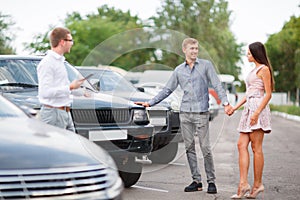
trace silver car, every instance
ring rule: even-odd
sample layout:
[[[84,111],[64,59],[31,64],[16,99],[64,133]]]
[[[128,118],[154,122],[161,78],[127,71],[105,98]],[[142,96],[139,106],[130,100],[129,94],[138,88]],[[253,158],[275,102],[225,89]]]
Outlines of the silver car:
[[[34,118],[30,117],[17,107],[2,96],[0,96],[0,195],[0,199],[30,199],[49,200],[70,199],[74,200],[79,199],[122,199],[123,183],[118,173],[117,168],[111,156],[105,151],[94,143],[79,135],[53,126],[48,125]]]

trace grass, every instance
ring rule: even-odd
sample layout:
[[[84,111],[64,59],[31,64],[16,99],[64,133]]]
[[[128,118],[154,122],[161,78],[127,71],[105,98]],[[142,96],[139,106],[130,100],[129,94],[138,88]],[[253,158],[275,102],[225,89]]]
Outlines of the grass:
[[[298,106],[294,106],[282,105],[278,106],[280,105],[276,105],[270,104],[270,107],[271,111],[276,111],[283,112],[288,114],[300,116],[300,107]]]

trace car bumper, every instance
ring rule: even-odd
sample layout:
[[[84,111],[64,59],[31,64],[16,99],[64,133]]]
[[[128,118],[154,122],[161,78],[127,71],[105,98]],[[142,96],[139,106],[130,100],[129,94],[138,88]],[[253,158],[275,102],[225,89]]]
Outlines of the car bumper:
[[[151,151],[153,147],[153,143],[154,127],[151,125],[147,125],[145,126],[137,126],[115,127],[85,127],[79,128],[81,127],[76,127],[77,133],[87,138],[103,148],[107,151],[113,156],[116,155],[120,155],[124,154],[131,153],[138,155],[148,155]]]
[[[169,115],[168,120],[169,118],[168,123],[166,127],[155,127],[155,132],[153,144],[154,144],[153,151],[154,151],[170,143],[171,142],[178,142],[182,141],[182,138],[180,128],[179,112],[170,111],[168,115]]]

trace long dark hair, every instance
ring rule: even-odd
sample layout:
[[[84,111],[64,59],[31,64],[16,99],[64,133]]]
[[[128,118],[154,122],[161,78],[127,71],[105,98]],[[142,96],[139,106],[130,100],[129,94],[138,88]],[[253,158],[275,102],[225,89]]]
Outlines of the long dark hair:
[[[273,69],[270,62],[268,57],[267,54],[265,46],[260,42],[255,42],[249,45],[249,49],[253,57],[258,63],[266,65],[269,69],[271,74],[271,83],[272,89],[274,92],[275,88],[275,82],[273,73]]]

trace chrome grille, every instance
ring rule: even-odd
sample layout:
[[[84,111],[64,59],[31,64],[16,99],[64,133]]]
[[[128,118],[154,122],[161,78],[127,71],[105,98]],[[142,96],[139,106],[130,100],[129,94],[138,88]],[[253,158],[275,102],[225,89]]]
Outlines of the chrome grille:
[[[97,193],[100,197],[99,193],[104,193],[107,188],[111,186],[111,182],[108,175],[110,169],[104,168],[100,166],[84,166],[86,167],[45,169],[23,170],[0,170],[0,199],[79,199],[83,197],[88,197]]]
[[[131,113],[129,109],[103,109],[99,110],[89,109],[74,109],[73,108],[72,113],[73,120],[75,124],[86,124],[103,125],[120,124],[125,124],[130,123],[131,119]]]

